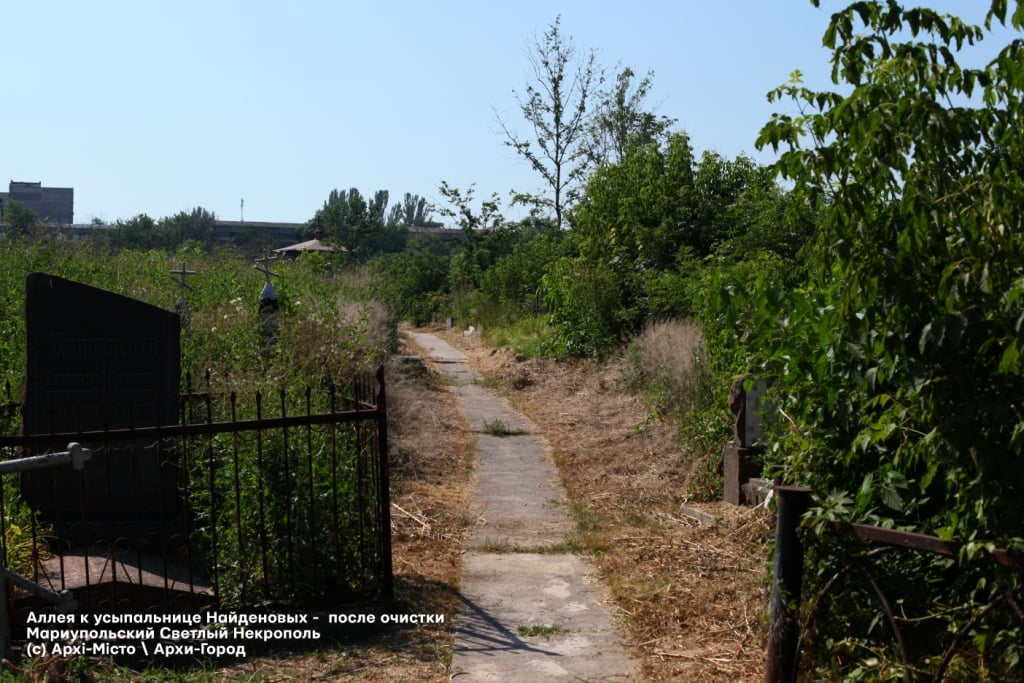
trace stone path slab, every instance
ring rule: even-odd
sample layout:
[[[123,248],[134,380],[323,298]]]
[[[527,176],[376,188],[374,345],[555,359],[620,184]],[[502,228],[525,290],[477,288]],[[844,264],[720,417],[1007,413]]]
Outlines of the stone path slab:
[[[527,682],[557,680],[588,681],[631,681],[639,679],[638,668],[622,644],[604,590],[586,559],[564,551],[565,542],[573,527],[567,513],[563,489],[556,476],[548,444],[534,424],[499,397],[477,384],[477,377],[461,353],[433,335],[412,332],[410,336],[438,372],[451,383],[462,415],[475,435],[477,461],[470,503],[478,521],[467,537],[461,584],[462,607],[458,615],[451,678],[459,682],[488,681]],[[500,436],[486,433],[486,425],[499,419],[514,435]]]

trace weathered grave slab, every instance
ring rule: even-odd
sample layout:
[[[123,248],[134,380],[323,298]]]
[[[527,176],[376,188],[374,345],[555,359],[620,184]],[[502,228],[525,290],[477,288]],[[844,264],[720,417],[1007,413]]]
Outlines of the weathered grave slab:
[[[32,273],[26,279],[26,320],[27,342],[22,431],[27,435],[60,434],[176,424],[177,419],[180,366],[179,315],[142,302],[48,274]],[[105,448],[103,442],[84,444],[98,453],[81,473],[65,467],[22,474],[22,492],[27,501],[49,521],[60,523],[87,521],[112,522],[150,522],[174,519],[178,510],[177,461],[172,448],[155,448],[152,442],[128,441]],[[55,440],[54,448],[65,446]]]
[[[81,548],[41,560],[38,571],[38,582],[54,591],[81,589],[105,583],[123,583],[212,596],[213,590],[209,580],[194,569],[185,558],[140,551],[134,548],[108,547],[102,543],[90,547]]]

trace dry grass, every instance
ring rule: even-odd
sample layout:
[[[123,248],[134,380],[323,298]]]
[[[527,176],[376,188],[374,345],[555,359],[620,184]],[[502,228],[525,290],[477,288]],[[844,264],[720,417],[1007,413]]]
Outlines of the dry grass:
[[[490,349],[475,336],[467,338],[457,333],[443,336],[467,355],[474,366],[540,427],[552,446],[581,531],[584,546],[593,551],[595,561],[610,586],[629,633],[627,645],[634,647],[647,680],[700,681],[761,681],[764,673],[768,516],[763,510],[732,507],[722,502],[695,505],[686,499],[685,486],[691,463],[675,442],[676,427],[653,416],[640,398],[620,390],[632,369],[625,360],[601,365],[590,362],[516,361],[508,351]],[[665,352],[664,364],[691,355],[677,353],[694,334],[681,340],[659,337],[656,329],[650,331],[644,347]],[[718,523],[702,526],[690,513],[696,507]]]
[[[445,615],[445,624],[398,627],[346,643],[332,646],[310,653],[261,657],[215,672],[217,680],[270,681],[390,681],[435,682],[448,681],[458,600],[463,534],[468,518],[468,479],[471,460],[470,440],[450,394],[430,373],[418,374],[394,365],[388,368],[389,443],[392,481],[392,534],[396,611]]]
[[[768,519],[764,511],[732,507],[723,503],[693,505],[684,494],[690,463],[675,442],[676,427],[655,417],[639,398],[621,390],[630,369],[625,360],[601,365],[590,362],[516,361],[510,353],[487,346],[476,337],[436,332],[464,352],[481,375],[538,425],[552,446],[575,513],[582,545],[589,550],[614,595],[618,613],[627,629],[626,644],[635,650],[645,679],[653,681],[758,681],[763,680]],[[434,377],[395,368],[388,368],[391,454],[394,489],[392,513],[396,599],[409,612],[445,613],[446,624],[398,628],[308,653],[254,658],[238,666],[212,671],[215,680],[274,681],[448,681],[464,531],[468,521],[467,495],[471,462],[470,439],[454,405],[454,399]],[[694,516],[695,507],[718,523],[702,526]]]
[[[703,349],[702,331],[699,325],[688,321],[669,320],[652,322],[635,338],[634,345],[642,351],[642,369],[647,376],[654,376],[662,368],[676,376],[685,376],[693,370],[694,355]]]
[[[708,358],[700,326],[684,319],[652,322],[634,339],[629,350],[627,386],[634,390],[643,389],[648,396],[654,397],[654,401],[661,412],[672,415],[705,409],[714,398],[713,380],[708,363]]]

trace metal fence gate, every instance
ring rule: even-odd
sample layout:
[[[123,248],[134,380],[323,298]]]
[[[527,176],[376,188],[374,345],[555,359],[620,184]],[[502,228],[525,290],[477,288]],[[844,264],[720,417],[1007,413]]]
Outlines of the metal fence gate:
[[[373,376],[358,377],[344,397],[335,385],[247,397],[190,389],[180,397],[180,424],[130,429],[38,435],[0,436],[0,458],[16,469],[18,459],[66,450],[73,441],[92,455],[80,470],[65,466],[4,476],[0,494],[0,558],[7,580],[5,592],[14,639],[18,639],[29,611],[52,610],[56,601],[84,612],[196,611],[213,606],[220,608],[326,606],[392,599],[392,586],[386,397],[382,367]]]

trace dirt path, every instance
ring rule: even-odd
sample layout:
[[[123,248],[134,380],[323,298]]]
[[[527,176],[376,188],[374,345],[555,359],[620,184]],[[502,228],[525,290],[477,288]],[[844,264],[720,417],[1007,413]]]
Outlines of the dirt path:
[[[460,681],[539,681],[546,680],[629,681],[639,677],[637,663],[630,658],[608,605],[608,598],[587,561],[571,551],[573,526],[566,511],[565,497],[551,461],[550,447],[535,425],[493,392],[482,387],[464,355],[434,335],[412,332],[410,337],[451,386],[459,407],[475,438],[477,464],[469,502],[476,522],[468,533],[460,588],[462,604],[458,614],[451,677]]]

